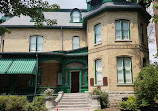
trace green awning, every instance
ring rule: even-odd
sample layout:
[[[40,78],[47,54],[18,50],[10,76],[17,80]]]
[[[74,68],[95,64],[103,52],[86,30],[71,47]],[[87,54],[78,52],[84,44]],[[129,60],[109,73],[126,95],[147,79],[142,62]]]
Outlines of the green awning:
[[[12,59],[0,59],[0,74],[5,74],[12,63]]]
[[[7,72],[7,74],[36,74],[36,59],[14,59],[14,60],[11,66]]]

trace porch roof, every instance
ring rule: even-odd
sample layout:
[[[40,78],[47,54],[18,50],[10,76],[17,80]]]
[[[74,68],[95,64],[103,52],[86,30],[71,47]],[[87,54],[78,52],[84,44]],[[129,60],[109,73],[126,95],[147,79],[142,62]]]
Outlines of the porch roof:
[[[36,65],[36,59],[15,59],[7,72],[7,74],[36,74],[36,67],[35,69]]]
[[[4,59],[0,60],[0,74],[5,74],[12,63],[12,59]]]
[[[0,74],[36,74],[36,59],[1,59],[0,62]]]

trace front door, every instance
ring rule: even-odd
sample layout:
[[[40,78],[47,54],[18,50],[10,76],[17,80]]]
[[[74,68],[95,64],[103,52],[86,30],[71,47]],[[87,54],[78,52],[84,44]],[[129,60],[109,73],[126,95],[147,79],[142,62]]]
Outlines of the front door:
[[[79,72],[71,72],[71,93],[78,93],[79,91],[79,73],[81,72],[77,71]]]

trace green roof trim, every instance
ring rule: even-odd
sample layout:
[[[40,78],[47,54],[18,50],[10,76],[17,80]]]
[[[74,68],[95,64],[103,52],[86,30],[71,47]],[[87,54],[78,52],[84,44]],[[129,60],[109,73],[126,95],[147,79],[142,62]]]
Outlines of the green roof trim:
[[[0,74],[6,74],[7,70],[8,70],[12,63],[12,59],[1,59],[0,62]]]
[[[7,74],[36,74],[36,59],[15,59],[12,64],[11,66],[7,72]]]
[[[87,3],[93,1],[91,0],[87,0]]]

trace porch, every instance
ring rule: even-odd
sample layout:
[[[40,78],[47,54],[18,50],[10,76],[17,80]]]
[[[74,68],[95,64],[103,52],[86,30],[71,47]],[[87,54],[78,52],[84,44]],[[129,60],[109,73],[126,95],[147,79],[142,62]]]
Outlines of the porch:
[[[0,71],[0,94],[6,93],[4,94],[21,95],[31,95],[35,96],[36,95],[43,94],[45,89],[49,88],[54,89],[55,93],[58,93],[59,91],[63,91],[66,93],[74,92],[73,93],[81,92],[81,93],[88,90],[88,57],[87,48],[81,48],[83,49],[79,49],[71,51],[46,52],[32,53],[0,53],[1,58],[0,61],[0,65],[4,67],[5,71],[3,73],[1,68]],[[32,69],[28,68],[32,62],[33,64],[31,68]],[[6,63],[5,62],[6,60],[12,60]],[[28,61],[28,62],[24,64],[23,62],[24,62]],[[7,63],[7,68],[6,66]]]

